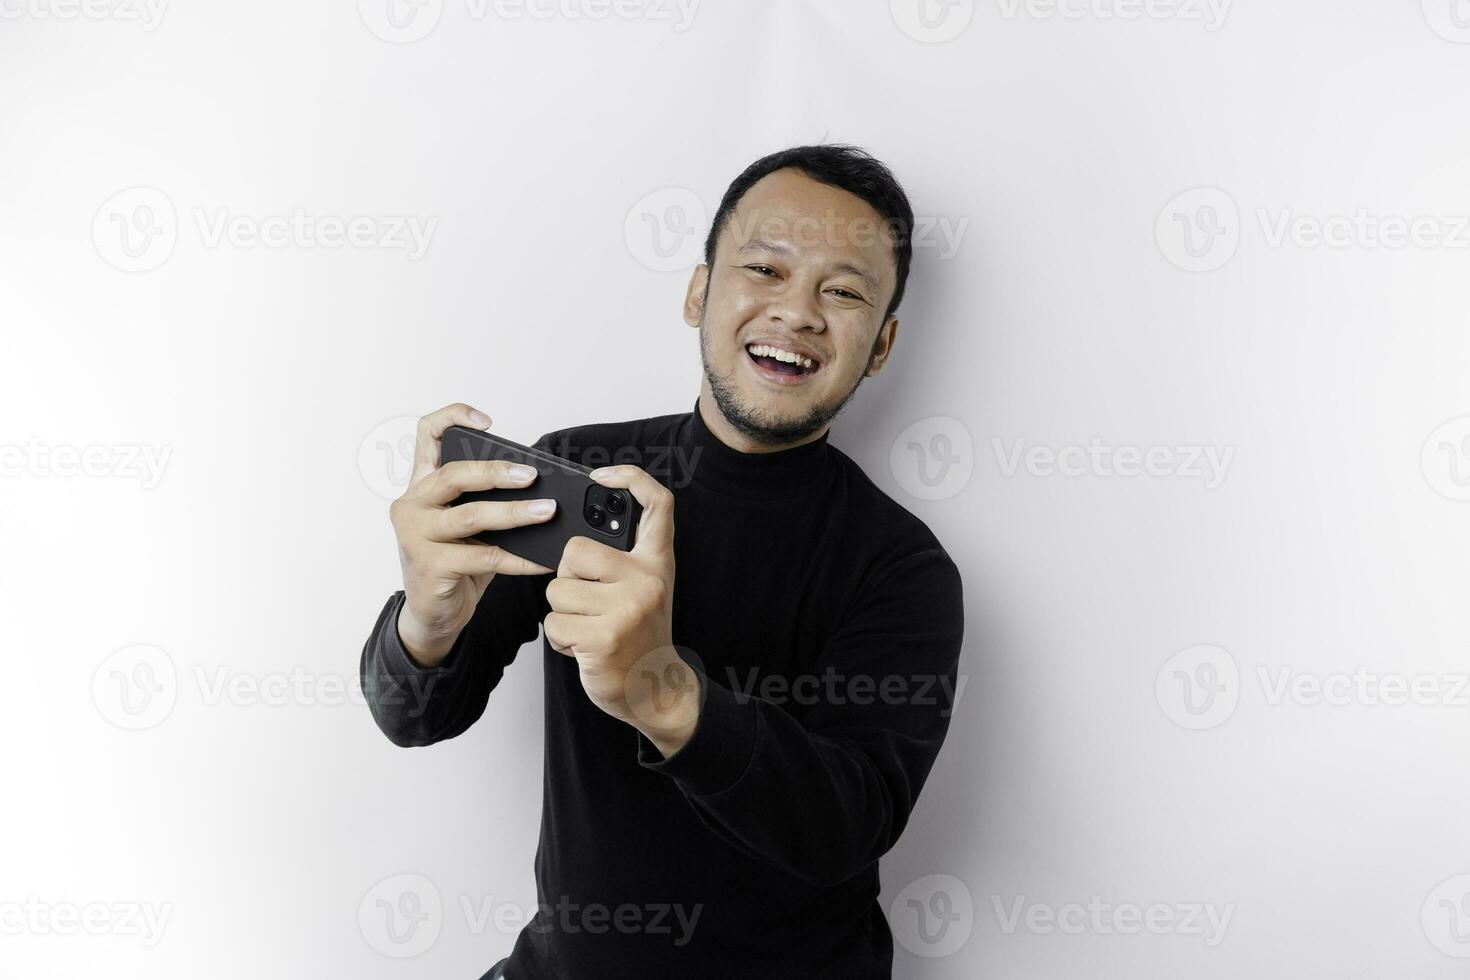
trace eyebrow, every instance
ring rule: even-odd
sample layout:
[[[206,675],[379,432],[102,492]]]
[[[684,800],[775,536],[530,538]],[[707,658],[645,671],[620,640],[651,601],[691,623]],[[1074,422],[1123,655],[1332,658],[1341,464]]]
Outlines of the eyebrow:
[[[794,252],[794,248],[783,242],[773,242],[762,239],[755,239],[739,247],[738,252],[761,251],[767,251],[789,256]],[[863,268],[848,262],[839,262],[834,267],[837,272],[855,275],[863,281],[871,290],[878,291],[879,285],[876,276]]]

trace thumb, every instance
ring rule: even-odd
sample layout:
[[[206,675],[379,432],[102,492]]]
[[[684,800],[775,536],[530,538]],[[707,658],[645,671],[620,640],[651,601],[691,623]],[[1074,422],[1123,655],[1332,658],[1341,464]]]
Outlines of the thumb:
[[[633,551],[640,554],[661,553],[672,553],[674,526],[674,498],[673,493],[640,467],[629,464],[604,467],[593,471],[589,476],[602,486],[627,489],[642,508],[637,535]]]

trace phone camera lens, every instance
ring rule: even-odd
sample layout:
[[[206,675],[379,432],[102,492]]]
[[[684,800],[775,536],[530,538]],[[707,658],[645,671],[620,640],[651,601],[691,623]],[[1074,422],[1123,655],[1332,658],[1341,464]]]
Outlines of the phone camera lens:
[[[609,495],[606,501],[606,508],[609,513],[614,514],[621,514],[625,508],[625,501],[621,494],[614,493]]]
[[[599,527],[604,523],[604,514],[603,509],[599,506],[594,504],[589,506],[586,511],[586,518],[589,524]]]

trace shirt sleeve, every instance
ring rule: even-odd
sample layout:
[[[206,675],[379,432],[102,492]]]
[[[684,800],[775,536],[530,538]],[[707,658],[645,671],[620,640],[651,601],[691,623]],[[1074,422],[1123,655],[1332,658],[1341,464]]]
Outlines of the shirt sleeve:
[[[424,746],[461,735],[483,715],[490,694],[523,645],[537,637],[549,608],[544,591],[553,574],[521,575],[495,574],[471,617],[443,661],[430,669],[409,658],[396,627],[405,595],[400,589],[389,598],[365,643],[360,659],[360,680],[369,709],[380,730],[396,745],[407,747]],[[544,449],[552,436],[544,435],[533,445]]]
[[[693,663],[701,683],[701,708],[694,735],[677,753],[665,759],[640,731],[637,735],[639,764],[673,778],[702,821],[730,844],[803,880],[820,885],[840,884],[878,860],[899,838],[944,739],[955,703],[964,618],[961,577],[949,556],[937,544],[894,563],[863,588],[843,622],[820,653],[813,677],[791,678],[786,703],[797,702],[804,712],[725,687]]]

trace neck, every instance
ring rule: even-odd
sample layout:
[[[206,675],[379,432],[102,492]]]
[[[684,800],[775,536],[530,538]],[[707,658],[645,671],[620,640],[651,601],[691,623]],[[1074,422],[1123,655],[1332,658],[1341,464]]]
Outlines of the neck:
[[[765,445],[751,446],[750,441],[736,433],[732,433],[713,399],[701,396],[677,429],[673,449],[683,471],[678,476],[676,486],[686,486],[690,481],[728,497],[769,500],[790,499],[820,491],[835,471],[834,456],[827,443],[828,426],[815,437],[781,448]]]

